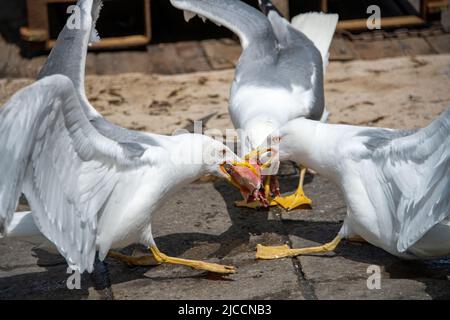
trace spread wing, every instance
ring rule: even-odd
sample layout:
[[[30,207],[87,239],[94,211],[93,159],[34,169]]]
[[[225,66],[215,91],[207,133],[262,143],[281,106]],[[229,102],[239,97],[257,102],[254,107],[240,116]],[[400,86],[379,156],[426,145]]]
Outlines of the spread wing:
[[[25,193],[30,202],[35,220],[42,233],[57,246],[59,251],[73,268],[92,271],[96,248],[97,215],[101,210],[124,171],[137,170],[155,163],[163,150],[159,147],[136,143],[123,144],[109,139],[98,133],[88,120],[81,107],[77,93],[71,81],[66,76],[56,75],[41,80],[15,94],[5,107],[0,110],[0,172],[2,172],[0,183],[0,236],[4,236],[14,213],[21,191]]]
[[[397,248],[400,252],[404,252],[421,238],[424,234],[450,214],[450,107],[437,119],[427,127],[414,133],[404,135],[394,132],[373,131],[372,136],[366,143],[366,147],[373,152],[372,158],[376,165],[379,175],[382,180],[385,195],[396,214],[398,236]],[[369,187],[368,193],[370,197],[371,192]],[[391,135],[397,135],[394,139]]]
[[[48,76],[58,74],[64,75],[71,79],[80,96],[80,101],[83,108],[88,117],[99,116],[96,110],[90,105],[85,96],[85,64],[88,47],[90,43],[98,41],[98,35],[95,26],[102,7],[102,0],[77,0],[77,9],[68,20],[68,22],[60,33],[54,47],[39,74],[38,80]],[[71,21],[75,21],[79,22],[79,26],[73,27],[69,27]]]
[[[258,10],[238,0],[171,0],[172,5],[177,8],[183,10],[200,15],[211,20],[216,23],[224,26],[239,36],[241,43],[244,50],[251,47],[255,49],[254,51],[263,54],[266,52],[272,52],[277,46],[275,38],[270,24],[267,18]]]
[[[89,43],[96,40],[98,36],[95,26],[100,14],[102,4],[102,0],[78,0],[77,5],[78,11],[71,16],[68,20],[70,21],[75,15],[79,15],[80,28],[70,28],[66,25],[60,33],[53,49],[39,75],[38,79],[58,74],[66,76],[71,80],[78,93],[80,103],[85,113],[97,131],[106,137],[119,143],[141,143],[157,145],[159,140],[164,138],[161,136],[124,129],[109,122],[100,115],[90,103],[86,96],[84,82],[85,84],[85,64],[87,53]]]

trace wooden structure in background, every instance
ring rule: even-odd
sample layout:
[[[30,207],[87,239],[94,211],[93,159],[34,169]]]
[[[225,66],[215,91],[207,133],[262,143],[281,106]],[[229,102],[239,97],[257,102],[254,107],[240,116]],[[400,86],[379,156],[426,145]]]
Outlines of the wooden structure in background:
[[[429,1],[424,1],[422,11],[426,14],[439,12],[443,9],[441,8],[448,8],[449,4],[449,1],[447,0],[427,0]]]
[[[416,25],[424,24],[427,20],[428,14],[437,13],[449,7],[449,0],[417,0],[420,2],[418,15],[408,15],[392,17],[382,17],[382,28],[391,27],[396,27]],[[337,28],[341,30],[349,30],[366,29],[367,18],[363,19],[345,20],[339,21]],[[285,17],[290,19],[289,5],[290,1],[303,1],[301,0],[272,0],[273,3]],[[328,6],[329,0],[317,0],[320,4],[321,11],[328,12]],[[346,2],[351,2],[347,0],[341,0],[343,6]]]
[[[427,20],[428,14],[437,13],[449,7],[449,0],[416,0],[420,2],[418,10],[419,10],[418,15],[408,15],[392,17],[382,17],[382,28],[391,27],[396,27],[416,25],[424,24]],[[345,20],[339,21],[337,28],[341,30],[349,30],[366,29],[367,18],[363,19]],[[303,1],[301,0],[272,0],[273,3],[286,18],[290,18],[289,5],[290,1]],[[328,12],[328,6],[329,0],[317,0],[320,4],[320,9],[324,12]],[[351,2],[347,0],[340,0],[344,6],[346,2]]]
[[[277,9],[283,14],[283,16],[289,19],[290,18],[289,5],[289,0],[272,0],[272,2]],[[296,1],[298,0],[294,0]]]
[[[51,39],[50,36],[48,4],[59,4],[74,4],[77,2],[73,0],[27,0],[27,4],[28,26],[20,29],[21,35],[24,40],[32,43],[43,44],[46,49],[50,49],[54,44],[56,39]],[[147,45],[151,39],[151,29],[150,0],[123,0],[124,4],[130,1],[142,1],[145,9],[142,13],[144,15],[145,23],[145,29],[142,34],[138,34],[120,37],[103,38],[100,42],[92,45],[92,48],[107,49],[126,47],[140,46]]]
[[[20,31],[23,39],[30,43],[34,49],[39,48],[51,49],[54,44],[56,39],[52,39],[50,28],[49,6],[55,4],[75,4],[76,0],[27,0],[28,27],[23,27]],[[142,13],[145,23],[145,29],[138,33],[119,37],[104,37],[100,42],[93,45],[92,48],[107,49],[122,48],[147,45],[151,40],[151,13],[150,0],[119,0],[123,2],[124,6],[132,1],[142,1],[144,9]],[[425,23],[429,14],[438,12],[448,7],[449,0],[415,0],[416,3],[420,3],[417,7],[418,11],[417,15],[407,15],[391,17],[382,17],[381,22],[382,28],[391,27],[403,27],[413,25],[420,25]],[[345,20],[341,20],[338,24],[338,29],[355,30],[359,30],[366,29],[367,16],[361,19]],[[304,1],[302,0],[272,0],[273,3],[286,18],[290,19],[289,4],[293,1]],[[323,12],[328,12],[330,0],[315,0]],[[348,0],[339,0],[339,4],[345,5],[345,3],[352,3]],[[254,5],[258,3],[254,0]]]
[[[447,8],[448,4],[448,0],[420,0],[419,11],[420,9],[419,15],[410,15],[391,17],[382,17],[381,22],[382,28],[391,27],[396,27],[416,25],[424,24],[427,20],[428,14],[438,12],[443,8]],[[338,23],[337,29],[344,30],[350,30],[367,29],[367,19],[366,19],[343,20]],[[318,0],[321,1],[321,10],[324,12],[328,12],[328,0]],[[345,3],[345,0],[341,1]]]

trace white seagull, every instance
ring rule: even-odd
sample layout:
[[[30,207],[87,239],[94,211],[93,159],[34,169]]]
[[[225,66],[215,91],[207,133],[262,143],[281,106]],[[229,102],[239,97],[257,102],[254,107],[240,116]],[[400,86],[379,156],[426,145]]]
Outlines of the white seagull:
[[[260,0],[260,5],[267,17],[256,9],[238,0],[171,0],[172,5],[183,10],[187,21],[197,14],[203,19],[210,19],[216,24],[225,26],[239,36],[243,51],[236,69],[235,77],[231,90],[229,110],[233,124],[239,133],[243,154],[247,154],[265,142],[268,135],[293,119],[302,118],[326,121],[327,113],[325,109],[323,81],[325,68],[328,58],[328,52],[339,16],[335,14],[310,13],[300,15],[293,19],[293,26],[280,15],[270,1]],[[299,186],[294,195],[284,198],[277,196],[270,205],[279,204],[288,210],[304,205],[310,205],[312,201],[303,194],[303,179],[307,168],[301,167]],[[264,184],[266,192],[270,194],[270,189],[279,195],[277,183],[268,177]],[[238,206],[259,207],[258,201],[247,204],[245,200]]]
[[[287,246],[275,247],[265,247],[258,244],[257,257],[261,259],[273,259],[334,250],[342,238],[360,237],[368,242],[396,256],[407,259],[427,259],[446,255],[450,253],[450,107],[443,114],[424,129],[413,131],[407,131],[340,125],[330,125],[303,119],[294,120],[272,135],[272,142],[280,144],[272,148],[272,152],[279,152],[280,160],[291,160],[311,168],[332,181],[342,190],[348,209],[344,223],[337,237],[331,242],[319,247],[299,249],[291,249]]]
[[[251,189],[258,189],[260,183],[251,166],[239,163],[240,159],[221,143],[203,135],[185,134],[171,137],[128,130],[109,123],[89,104],[84,91],[84,72],[87,48],[92,36],[96,37],[95,24],[102,4],[99,0],[80,0],[77,5],[81,10],[81,29],[64,28],[40,76],[41,80],[17,92],[0,111],[0,237],[10,234],[25,236],[38,231],[53,243],[73,270],[93,272],[97,250],[99,259],[103,261],[111,249],[124,247],[134,243],[140,243],[149,247],[158,263],[179,264],[219,273],[234,273],[234,267],[184,259],[172,258],[159,251],[152,235],[151,215],[181,187],[208,173],[224,178],[235,184],[242,184]],[[31,214],[14,214],[21,193],[25,194],[32,210]],[[140,260],[115,254],[114,256],[131,263],[141,264]]]

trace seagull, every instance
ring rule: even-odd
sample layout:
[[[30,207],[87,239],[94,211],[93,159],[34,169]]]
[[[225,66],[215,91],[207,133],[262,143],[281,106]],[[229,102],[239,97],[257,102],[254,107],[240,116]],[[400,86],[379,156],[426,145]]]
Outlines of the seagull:
[[[258,154],[248,154],[266,141],[267,136],[293,119],[302,118],[326,121],[328,114],[325,109],[323,84],[324,70],[328,60],[328,52],[338,19],[338,15],[334,14],[311,13],[303,14],[294,18],[292,26],[277,10],[270,1],[260,0],[259,4],[265,14],[239,0],[170,0],[173,6],[184,11],[186,21],[198,14],[203,20],[210,19],[216,24],[225,26],[239,36],[243,51],[236,69],[235,78],[232,84],[229,110],[231,118],[240,138],[242,152],[248,160]],[[277,182],[267,177],[264,184],[264,189],[277,195],[270,205],[279,205],[289,210],[305,205],[311,205],[311,200],[306,197],[303,191],[303,184],[306,168],[301,167],[299,186],[294,195],[284,198],[280,197]],[[256,209],[261,204],[256,201],[248,203],[244,200],[237,205]]]
[[[342,228],[334,240],[324,245],[312,248],[290,249],[287,245],[274,247],[257,246],[257,259],[273,259],[334,250],[342,239],[360,238],[396,256],[406,259],[429,259],[450,254],[450,107],[443,114],[425,128],[413,131],[326,124],[305,119],[293,120],[271,136],[272,147],[270,151],[278,154],[280,160],[290,160],[306,165],[336,184],[343,192],[348,209]]]
[[[242,160],[223,144],[204,135],[188,134],[166,136],[128,130],[110,123],[99,114],[88,101],[84,89],[84,72],[88,43],[98,38],[95,26],[102,2],[98,0],[80,0],[77,4],[80,14],[80,28],[72,29],[65,25],[41,73],[37,82],[17,92],[0,111],[0,173],[0,237],[41,233],[53,243],[72,269],[81,272],[93,272],[96,259],[103,261],[112,249],[119,249],[134,243],[140,243],[148,247],[157,263],[179,264],[202,270],[227,274],[236,272],[234,267],[167,256],[158,249],[152,234],[151,216],[164,202],[169,201],[179,188],[197,179],[204,174],[211,174],[225,179],[247,193],[258,192],[261,182],[255,169]],[[14,214],[21,193],[25,194],[32,211],[18,215]],[[112,256],[133,264],[142,264],[138,257],[127,257],[114,252]]]

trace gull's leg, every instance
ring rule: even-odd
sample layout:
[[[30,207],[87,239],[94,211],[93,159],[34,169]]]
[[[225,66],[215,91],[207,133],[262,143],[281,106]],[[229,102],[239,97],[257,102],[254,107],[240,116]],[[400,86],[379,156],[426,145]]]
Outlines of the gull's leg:
[[[240,201],[235,202],[236,207],[244,207],[254,209],[258,209],[262,207],[264,207],[263,206],[259,200],[255,201],[253,201],[247,202],[245,199]],[[270,176],[267,176],[264,181],[264,186],[265,194],[268,195],[267,199],[269,203],[269,206],[276,206],[279,204],[278,203],[274,201],[270,195],[271,194],[271,190],[270,186],[271,178]]]
[[[129,265],[138,266],[155,266],[164,263],[184,265],[191,267],[195,269],[204,270],[217,273],[235,273],[235,268],[231,266],[227,266],[199,261],[176,258],[170,257],[160,252],[156,246],[150,247],[151,253],[150,255],[132,256],[128,256],[117,252],[111,251],[108,253],[108,257],[116,259],[125,263]]]
[[[299,207],[306,206],[311,207],[312,202],[304,193],[303,188],[304,180],[307,168],[300,166],[300,173],[299,184],[297,189],[295,193],[289,196],[285,197],[277,197],[273,200],[285,209],[289,211]]]
[[[102,300],[113,300],[114,298],[113,292],[111,286],[109,271],[107,265],[104,261],[100,261],[97,254],[95,258],[94,267],[93,271],[90,275],[91,281],[93,284],[94,288],[99,294]]]
[[[265,180],[264,188],[265,192],[265,195],[267,195],[267,201],[269,202],[269,206],[276,206],[279,204],[272,198],[272,194],[271,185],[272,178],[271,176],[267,176]],[[277,191],[279,195],[279,188]],[[278,187],[278,184],[277,185]]]
[[[160,252],[158,248],[154,244],[150,249],[157,262],[161,264],[164,263],[180,265],[188,266],[195,269],[200,270],[204,270],[216,273],[227,274],[235,273],[235,267],[231,266],[222,265],[200,261],[177,258],[168,256]]]
[[[160,264],[155,258],[153,255],[143,255],[129,256],[113,251],[109,251],[108,256],[108,257],[113,258],[120,261],[125,263],[126,264],[134,266],[155,266]]]
[[[268,247],[258,244],[257,249],[256,258],[259,259],[266,259],[266,260],[283,258],[288,257],[294,257],[299,255],[330,252],[334,250],[340,242],[343,239],[338,235],[335,239],[328,243],[320,246],[307,248],[295,249],[291,249],[288,245],[278,246],[272,246]]]

